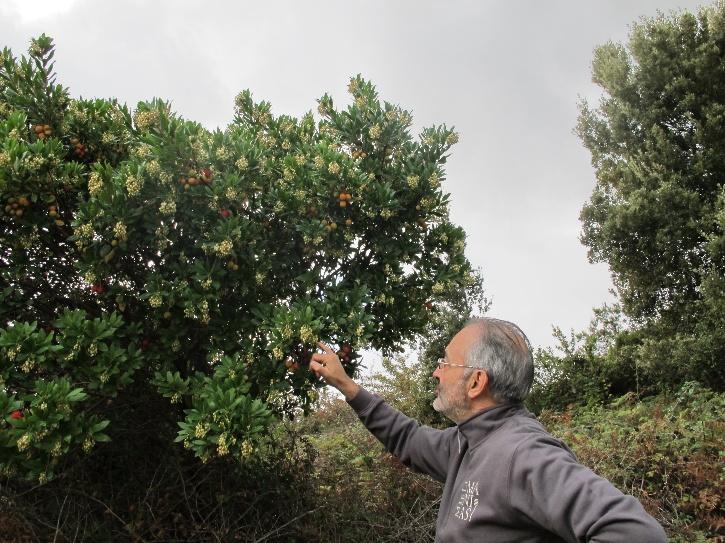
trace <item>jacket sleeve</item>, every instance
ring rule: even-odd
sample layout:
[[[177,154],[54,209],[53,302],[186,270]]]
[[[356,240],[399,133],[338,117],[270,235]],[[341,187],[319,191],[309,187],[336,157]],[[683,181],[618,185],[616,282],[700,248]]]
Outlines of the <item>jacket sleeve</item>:
[[[665,532],[655,519],[648,515],[638,500],[619,491],[608,481],[577,462],[573,454],[559,442],[553,438],[541,436],[520,444],[513,455],[509,476],[509,491],[512,506],[522,515],[568,542],[612,543],[617,542],[666,543],[667,539]]]
[[[421,425],[416,421],[406,416],[386,403],[379,397],[361,388],[355,397],[348,402],[358,415],[364,425],[385,447],[390,452],[406,465],[426,474],[441,482],[445,481],[448,467],[450,446],[456,430],[452,428],[444,430],[440,430]]]

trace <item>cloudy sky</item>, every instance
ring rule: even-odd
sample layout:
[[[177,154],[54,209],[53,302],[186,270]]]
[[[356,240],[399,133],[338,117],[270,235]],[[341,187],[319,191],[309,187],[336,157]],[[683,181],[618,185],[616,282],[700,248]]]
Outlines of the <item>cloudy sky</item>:
[[[589,156],[573,133],[579,96],[596,103],[600,94],[589,78],[593,47],[608,41],[626,41],[630,25],[642,16],[682,9],[695,10],[704,3],[684,0],[526,0],[431,1],[427,0],[351,0],[181,1],[3,0],[0,4],[0,46],[8,46],[17,54],[26,51],[30,38],[44,32],[55,39],[58,78],[77,97],[116,97],[130,105],[157,96],[172,101],[175,111],[210,128],[225,126],[232,119],[234,95],[248,87],[257,99],[271,101],[274,113],[298,115],[316,107],[316,99],[328,91],[339,105],[348,103],[346,88],[349,77],[359,73],[376,84],[382,98],[412,111],[416,130],[434,124],[454,125],[462,137],[449,160],[445,187],[451,194],[452,219],[468,232],[467,256],[482,269],[487,293],[494,303],[489,314],[518,322],[537,347],[553,345],[551,326],[580,330],[588,325],[592,308],[612,299],[607,266],[589,264],[580,237],[579,212],[595,184]]]

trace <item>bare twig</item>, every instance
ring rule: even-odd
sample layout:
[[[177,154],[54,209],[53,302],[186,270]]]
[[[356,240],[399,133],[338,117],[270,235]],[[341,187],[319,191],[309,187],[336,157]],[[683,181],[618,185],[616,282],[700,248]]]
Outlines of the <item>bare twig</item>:
[[[260,538],[256,539],[254,543],[260,543],[265,540],[271,537],[281,531],[282,529],[291,524],[306,516],[315,512],[321,509],[321,507],[318,507],[312,510],[307,511],[299,515],[287,522],[279,526],[273,530],[264,535]]]

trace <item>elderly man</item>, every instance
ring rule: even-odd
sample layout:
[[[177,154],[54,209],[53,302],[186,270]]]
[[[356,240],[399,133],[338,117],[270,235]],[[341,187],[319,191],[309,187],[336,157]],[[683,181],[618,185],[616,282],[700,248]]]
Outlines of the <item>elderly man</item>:
[[[666,536],[663,530],[634,497],[625,495],[608,482],[580,464],[566,445],[549,434],[521,403],[529,392],[533,379],[533,359],[527,338],[515,324],[501,320],[484,318],[471,320],[450,342],[433,375],[438,381],[437,396],[432,406],[455,422],[456,426],[443,430],[421,426],[364,389],[347,376],[336,354],[327,345],[319,344],[324,352],[313,355],[310,368],[342,393],[368,429],[402,462],[445,483],[437,521],[436,542],[622,542],[633,543],[666,542]]]

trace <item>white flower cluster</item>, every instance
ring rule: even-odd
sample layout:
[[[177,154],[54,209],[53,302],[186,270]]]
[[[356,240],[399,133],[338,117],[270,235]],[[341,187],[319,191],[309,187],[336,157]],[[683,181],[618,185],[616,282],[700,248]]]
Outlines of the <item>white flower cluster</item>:
[[[143,131],[147,130],[151,127],[157,122],[158,118],[158,112],[153,110],[149,110],[145,111],[136,111],[133,119],[136,126],[139,130]]]
[[[32,371],[36,364],[35,358],[33,356],[29,356],[24,362],[22,366],[21,365],[21,370],[25,373],[30,373],[30,371]]]
[[[276,144],[276,139],[272,136],[270,134],[264,133],[260,138],[260,142],[264,145],[271,148],[275,146]]]
[[[149,304],[152,308],[156,308],[160,307],[163,303],[163,299],[161,295],[157,293],[154,293],[149,299]]]
[[[233,248],[233,243],[229,240],[225,240],[215,245],[215,252],[221,256],[228,256],[231,252]]]
[[[18,451],[22,452],[28,448],[31,442],[31,438],[30,434],[24,434],[18,439],[16,444],[18,449]]]
[[[235,165],[238,169],[242,171],[246,170],[249,164],[247,159],[244,157],[240,157],[235,163]]]
[[[175,214],[176,210],[176,206],[175,202],[171,200],[168,200],[161,203],[159,207],[159,210],[162,215],[167,215],[167,216]]]
[[[23,161],[23,167],[29,172],[34,173],[40,170],[44,166],[46,161],[44,157],[39,155],[27,156]]]
[[[113,228],[114,237],[120,241],[125,241],[127,238],[127,232],[126,225],[122,221],[118,221]]]
[[[217,159],[220,160],[225,161],[229,159],[231,155],[229,151],[225,146],[222,146],[217,149],[215,154]]]
[[[241,455],[243,458],[247,458],[251,456],[254,452],[254,448],[252,444],[249,440],[244,440],[241,445],[240,450]]]
[[[158,178],[161,171],[161,167],[158,161],[152,160],[146,164],[146,170],[149,174],[149,175],[153,177]]]
[[[202,323],[207,324],[210,322],[209,307],[207,300],[202,300],[199,305],[200,314],[199,319]]]
[[[95,234],[94,230],[92,225],[88,223],[83,223],[76,228],[74,232],[77,238],[76,241],[76,245],[81,249],[91,242]]]
[[[300,336],[301,340],[305,343],[313,343],[317,339],[312,328],[308,325],[303,325],[300,329]]]
[[[103,181],[101,176],[98,171],[93,171],[90,175],[88,181],[88,188],[90,196],[96,197],[100,193],[103,188]]]
[[[142,185],[142,181],[137,178],[137,177],[133,175],[129,175],[126,179],[126,187],[128,194],[132,197],[137,196],[140,192]]]
[[[417,188],[419,181],[419,177],[415,175],[411,175],[406,178],[406,179],[408,186],[413,189]]]
[[[195,438],[200,439],[204,438],[209,429],[208,425],[201,422],[199,422],[195,427]]]
[[[379,124],[374,124],[369,130],[369,135],[372,140],[377,140],[380,136],[382,132],[382,130]]]
[[[226,432],[220,435],[218,439],[217,448],[217,452],[220,457],[227,455],[229,451],[228,446],[227,440],[227,436]]]

